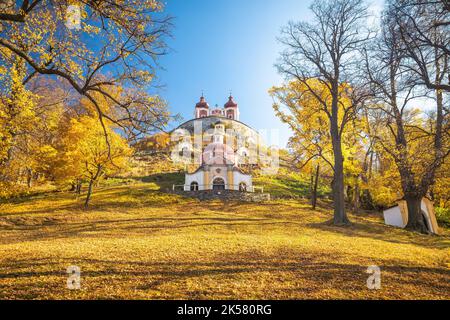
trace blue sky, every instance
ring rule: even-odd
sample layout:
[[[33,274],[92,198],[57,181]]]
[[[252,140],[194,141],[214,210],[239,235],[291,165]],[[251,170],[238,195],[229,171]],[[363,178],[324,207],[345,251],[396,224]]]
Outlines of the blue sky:
[[[186,121],[192,118],[195,104],[199,99],[202,89],[210,106],[218,105],[223,106],[231,90],[240,108],[240,120],[256,129],[279,129],[279,146],[284,148],[291,133],[288,127],[277,119],[272,108],[272,100],[268,94],[268,90],[271,86],[281,84],[282,79],[274,66],[281,48],[276,39],[280,33],[280,29],[290,21],[307,20],[310,15],[308,8],[312,1],[294,0],[168,0],[166,4],[166,13],[175,17],[173,34],[174,38],[168,42],[173,52],[159,60],[164,70],[159,73],[160,82],[165,86],[160,93],[168,102],[173,113],[179,113]]]
[[[199,99],[202,90],[211,107],[218,103],[222,108],[231,90],[240,109],[240,120],[256,129],[280,129],[279,146],[284,147],[290,134],[289,129],[275,117],[272,107],[272,100],[268,94],[268,89],[273,85],[280,84],[282,79],[273,66],[281,49],[276,40],[280,30],[289,20],[302,20],[307,18],[310,1],[288,0],[219,0],[169,0],[166,4],[166,13],[175,17],[173,34],[174,38],[168,42],[173,51],[160,61],[165,70],[160,73],[160,80],[165,86],[161,93],[168,101],[172,112],[181,114],[185,121],[192,118],[195,104]]]

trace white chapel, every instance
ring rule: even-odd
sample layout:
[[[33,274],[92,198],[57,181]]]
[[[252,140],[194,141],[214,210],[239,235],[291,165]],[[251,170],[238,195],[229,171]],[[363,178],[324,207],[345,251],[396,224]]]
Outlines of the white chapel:
[[[211,131],[210,139],[205,145],[202,151],[201,158],[201,165],[193,172],[185,174],[185,178],[184,191],[211,190],[232,190],[244,192],[253,192],[252,176],[242,171],[239,164],[243,163],[249,152],[244,148],[234,149],[232,145],[225,143],[226,129],[231,127],[242,135],[249,141],[256,138],[256,134],[254,130],[239,121],[239,110],[238,105],[230,95],[223,108],[216,107],[211,110],[203,95],[195,107],[195,118],[180,126],[182,128],[190,128],[195,120],[200,120],[204,129]]]

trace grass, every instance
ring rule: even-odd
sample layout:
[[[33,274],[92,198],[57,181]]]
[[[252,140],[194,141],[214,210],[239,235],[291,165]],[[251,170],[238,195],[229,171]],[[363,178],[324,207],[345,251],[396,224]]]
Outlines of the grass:
[[[258,175],[253,178],[253,185],[264,186],[264,191],[271,194],[272,198],[302,198],[310,196],[310,181],[309,181],[299,174],[291,172],[282,171],[274,175]],[[318,196],[323,197],[330,194],[330,188],[323,185],[318,185]]]
[[[112,298],[137,299],[378,299],[450,299],[449,243],[450,232],[446,229],[443,236],[426,236],[383,225],[380,214],[351,215],[352,226],[344,228],[335,227],[325,222],[331,218],[331,207],[324,202],[319,210],[313,212],[303,200],[276,200],[264,203],[225,203],[218,201],[204,202],[158,191],[160,178],[154,176],[143,182],[104,186],[95,191],[90,210],[82,210],[82,200],[69,193],[45,193],[31,196],[25,200],[0,204],[0,299],[87,299]],[[81,267],[81,290],[66,289],[66,268],[72,265]],[[369,290],[366,285],[368,265],[378,265],[381,269],[381,290]]]
[[[435,212],[437,221],[441,224],[440,225],[450,228],[450,208],[446,208],[438,207],[436,209],[435,207],[436,213]]]

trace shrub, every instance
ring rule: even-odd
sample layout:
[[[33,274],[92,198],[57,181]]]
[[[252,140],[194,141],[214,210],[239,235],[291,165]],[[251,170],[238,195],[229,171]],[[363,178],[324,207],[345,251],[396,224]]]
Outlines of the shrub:
[[[445,227],[449,228],[450,226],[450,208],[436,207],[435,210],[436,218],[438,223],[441,227]]]

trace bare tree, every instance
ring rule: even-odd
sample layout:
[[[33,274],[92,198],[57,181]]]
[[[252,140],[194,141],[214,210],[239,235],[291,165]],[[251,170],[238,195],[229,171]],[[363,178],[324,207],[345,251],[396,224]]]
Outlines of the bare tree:
[[[399,25],[399,13],[397,4],[393,3],[387,6],[383,17],[382,32],[366,57],[366,73],[369,79],[373,91],[374,101],[373,108],[384,113],[388,130],[395,143],[390,143],[391,139],[385,139],[376,136],[377,141],[394,160],[398,169],[401,180],[402,189],[408,208],[408,222],[406,228],[424,233],[428,232],[421,210],[421,200],[427,193],[434,180],[436,171],[441,165],[450,151],[444,147],[448,140],[448,136],[444,139],[442,130],[449,130],[448,122],[444,116],[442,106],[443,100],[441,89],[428,85],[423,79],[424,74],[415,70],[421,68],[411,56],[411,52],[418,48],[415,43],[405,42],[404,31]],[[429,93],[427,88],[434,89],[438,113],[430,116],[431,125],[427,128],[415,125],[411,120],[411,112],[408,108],[415,99]],[[432,69],[431,63],[437,69],[447,58],[442,55],[434,55],[434,60],[427,62],[427,73],[432,72],[440,78],[440,70]],[[417,151],[417,140],[425,142],[421,149],[424,153]],[[419,52],[422,57],[426,56],[428,51],[424,47]],[[430,147],[426,141],[433,141],[434,145]],[[434,85],[440,85],[439,79]]]
[[[345,126],[357,113],[365,94],[360,94],[363,90],[356,84],[358,65],[358,53],[370,36],[370,33],[365,27],[368,16],[366,4],[361,0],[318,0],[310,7],[313,15],[312,22],[289,23],[282,31],[281,43],[287,48],[282,52],[280,61],[277,65],[280,73],[284,74],[287,79],[296,79],[305,85],[309,91],[320,103],[329,120],[334,159],[333,168],[334,172],[333,187],[334,211],[334,225],[349,224],[345,209],[343,158],[341,139]],[[316,79],[322,84],[319,89],[311,86],[310,79]],[[344,99],[352,101],[344,104]],[[327,92],[324,99],[324,86]]]
[[[394,0],[389,3],[392,9],[388,11],[397,30],[397,35],[403,44],[402,49],[404,57],[404,67],[416,76],[416,81],[418,85],[423,85],[430,89],[450,92],[450,76],[449,72],[448,59],[450,55],[450,14],[448,1],[402,0]]]

